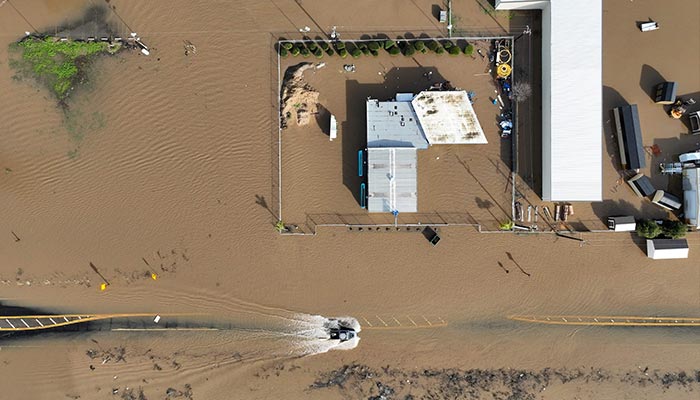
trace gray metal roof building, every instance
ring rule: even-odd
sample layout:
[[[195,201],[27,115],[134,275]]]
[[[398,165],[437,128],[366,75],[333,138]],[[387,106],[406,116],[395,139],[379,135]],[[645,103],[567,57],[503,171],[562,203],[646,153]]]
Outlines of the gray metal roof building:
[[[456,144],[475,143],[486,143],[486,139],[466,93],[463,91],[421,92],[417,97],[410,93],[397,93],[395,101],[381,101],[369,98],[366,103],[367,135],[367,208],[369,212],[417,212],[417,150],[428,148],[429,144],[446,143]]]
[[[390,212],[395,210],[401,212],[417,212],[417,148],[368,148],[368,193],[367,206],[369,212]]]
[[[428,146],[428,142],[418,121],[410,101],[393,101],[381,102],[375,99],[369,99],[367,102],[367,140],[368,148],[373,147],[405,147],[421,149],[426,149]]]
[[[613,109],[616,130],[621,161],[622,166],[627,169],[638,170],[645,167],[645,154],[643,148],[639,118],[638,109],[636,104],[619,107]]]

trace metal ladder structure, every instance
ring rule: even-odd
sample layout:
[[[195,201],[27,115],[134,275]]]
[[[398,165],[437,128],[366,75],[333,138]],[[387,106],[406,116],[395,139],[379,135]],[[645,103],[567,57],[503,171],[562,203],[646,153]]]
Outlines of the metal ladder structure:
[[[574,316],[568,315],[546,316],[531,316],[514,315],[507,317],[511,320],[523,322],[544,324],[557,325],[601,326],[664,326],[668,327],[677,326],[700,326],[700,318],[676,317],[651,317],[629,316]]]

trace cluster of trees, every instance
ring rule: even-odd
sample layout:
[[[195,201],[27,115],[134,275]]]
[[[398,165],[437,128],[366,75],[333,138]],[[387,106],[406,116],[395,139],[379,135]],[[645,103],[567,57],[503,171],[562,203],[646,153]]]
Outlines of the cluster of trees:
[[[409,57],[417,53],[428,53],[457,55],[462,54],[469,56],[473,54],[475,47],[471,44],[459,45],[448,39],[438,40],[429,39],[421,40],[394,40],[389,39],[385,40],[365,42],[341,41],[330,43],[325,41],[287,42],[278,43],[279,56],[286,57],[290,55],[295,57],[300,55],[306,57],[313,56],[320,59],[325,55],[331,56],[336,54],[342,58],[350,57],[357,58],[366,55],[378,56],[382,50],[392,55],[402,54]]]
[[[687,225],[681,221],[675,220],[664,220],[662,224],[658,224],[656,221],[650,220],[643,220],[639,222],[638,221],[636,230],[638,235],[644,238],[651,239],[661,236],[673,239],[676,239],[684,237],[688,231]]]

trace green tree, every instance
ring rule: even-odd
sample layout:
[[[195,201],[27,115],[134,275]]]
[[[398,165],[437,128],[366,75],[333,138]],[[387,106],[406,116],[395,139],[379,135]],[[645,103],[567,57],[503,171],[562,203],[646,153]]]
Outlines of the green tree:
[[[473,54],[474,50],[474,46],[471,44],[467,44],[464,49],[464,54],[468,56],[470,56]]]
[[[403,54],[408,57],[413,56],[415,53],[415,49],[413,45],[409,43],[404,47]]]
[[[288,50],[291,50],[294,45],[292,42],[284,42],[281,46]]]
[[[447,52],[451,55],[457,55],[461,53],[459,48],[455,46],[453,46],[448,49],[447,48]]]
[[[413,45],[416,51],[418,51],[423,52],[425,49],[425,42],[421,40],[420,40],[413,42]]]
[[[300,50],[299,46],[295,45],[290,49],[290,54],[295,57],[299,55],[300,54]]]
[[[344,49],[346,48],[346,44],[343,42],[336,42],[335,46],[337,51],[338,50]]]
[[[396,43],[394,40],[388,39],[390,40],[386,40],[384,44],[384,48],[387,50],[392,49],[390,48],[396,47]]]
[[[436,51],[439,46],[439,45],[436,41],[432,40],[429,40],[425,45],[428,49],[434,52]]]
[[[675,220],[665,220],[662,225],[663,235],[675,239],[685,237],[688,231],[687,225],[681,221]]]
[[[358,49],[360,48],[354,47],[351,52],[351,56],[354,58],[359,58],[362,54],[362,50]]]
[[[389,49],[388,50],[389,54],[393,55],[397,55],[401,53],[401,51],[398,47],[394,46]]]
[[[279,55],[284,58],[288,56],[288,51],[285,47],[281,46],[279,48]]]
[[[377,51],[381,47],[379,43],[375,41],[368,43],[368,48],[372,51]]]
[[[648,239],[652,239],[658,237],[662,233],[662,229],[655,221],[649,220],[642,220],[637,223],[636,230],[637,234],[641,237]]]
[[[342,58],[346,58],[348,54],[348,51],[344,48],[338,50],[338,55]]]

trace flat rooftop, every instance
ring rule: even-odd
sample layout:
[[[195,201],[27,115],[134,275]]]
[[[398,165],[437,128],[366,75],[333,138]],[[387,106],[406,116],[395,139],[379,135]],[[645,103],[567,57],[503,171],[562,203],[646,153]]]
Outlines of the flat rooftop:
[[[367,208],[369,212],[390,212],[395,210],[401,212],[417,212],[417,148],[368,148],[368,189]]]
[[[428,143],[418,122],[410,101],[388,101],[382,102],[375,99],[368,99],[366,104],[367,132],[367,145],[369,148],[376,147],[403,147],[423,149],[428,148]]]
[[[414,97],[411,103],[425,135],[430,144],[487,144],[488,142],[466,91],[423,91]]]

